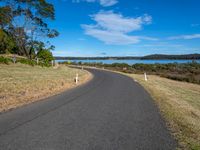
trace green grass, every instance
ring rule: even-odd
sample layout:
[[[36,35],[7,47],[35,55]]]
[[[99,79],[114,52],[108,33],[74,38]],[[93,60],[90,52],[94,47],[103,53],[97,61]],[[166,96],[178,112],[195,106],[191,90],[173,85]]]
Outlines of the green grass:
[[[27,65],[34,66],[38,65],[39,66],[46,67],[50,67],[51,65],[51,63],[50,62],[46,62],[39,60],[39,62],[37,65],[37,61],[34,59],[31,60],[26,58],[26,57],[21,56],[12,54],[6,54],[8,55],[4,54],[0,54],[0,64],[7,64],[7,65],[15,63],[13,61],[14,56],[16,59],[16,63],[26,64]]]
[[[0,64],[7,64],[7,65],[12,62],[12,59],[0,56]]]
[[[34,67],[18,63],[10,65],[0,64],[0,112],[8,110],[38,100],[58,93],[62,91],[77,86],[74,82],[74,78],[77,72],[79,74],[80,84],[85,82],[90,78],[90,74],[87,72],[82,70],[74,69],[64,66],[60,66],[56,68],[48,67],[44,67],[34,66]]]
[[[200,150],[200,85],[193,84],[184,82],[175,81],[157,76],[153,75],[148,76],[148,82],[144,81],[144,75],[126,74],[136,80],[151,94],[161,111],[161,112],[168,123],[171,130],[174,135],[178,141],[180,149],[189,149]]]

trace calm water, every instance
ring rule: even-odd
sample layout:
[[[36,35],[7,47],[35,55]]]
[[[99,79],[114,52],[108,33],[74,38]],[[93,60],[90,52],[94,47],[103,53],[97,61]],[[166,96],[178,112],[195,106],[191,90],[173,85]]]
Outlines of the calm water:
[[[106,64],[121,63],[126,63],[130,65],[136,64],[137,63],[150,64],[161,63],[159,64],[175,63],[185,63],[192,62],[192,60],[69,60],[69,62],[76,62],[76,63],[80,62],[85,63],[102,63]],[[57,60],[57,62],[68,62],[67,60]],[[200,63],[200,60],[196,60],[196,62]]]

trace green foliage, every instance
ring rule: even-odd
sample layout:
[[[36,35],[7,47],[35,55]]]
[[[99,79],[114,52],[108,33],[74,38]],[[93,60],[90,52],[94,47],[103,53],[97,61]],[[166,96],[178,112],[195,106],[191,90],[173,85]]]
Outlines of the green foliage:
[[[35,66],[37,65],[44,67],[49,67],[52,65],[48,62],[42,61],[39,61],[38,65],[37,63],[37,61],[35,60],[31,60],[26,58],[16,57],[16,63],[27,64],[25,65]],[[8,64],[6,65],[13,63],[13,61],[11,57],[9,56],[4,57],[6,56],[0,56],[0,64]]]
[[[24,58],[19,58],[17,59],[17,63],[19,63],[33,66],[39,65],[40,66],[44,67],[48,67],[51,65],[48,63],[43,61],[39,61],[38,65],[37,63],[37,61],[36,60],[32,60]]]
[[[111,67],[125,68],[129,68],[130,66],[128,64],[124,63],[114,63],[110,65],[112,66]]]
[[[0,7],[0,24],[1,28],[3,28],[10,23],[12,18],[11,17],[11,10],[10,6],[2,6],[4,7]]]
[[[53,38],[59,36],[59,32],[55,30],[53,30],[49,31],[50,32],[46,35],[50,38]]]
[[[23,58],[21,58],[16,61],[22,64],[25,64],[33,66],[36,65],[36,61]]]
[[[52,54],[52,53],[48,50],[43,49],[39,51],[37,55],[37,57],[46,63],[48,63],[53,60],[54,60],[54,58]]]
[[[50,63],[44,62],[39,62],[39,64],[37,65],[44,67],[50,67],[52,65]]]
[[[8,64],[13,61],[11,60],[13,59],[7,58],[0,56],[0,63],[3,64]]]
[[[54,29],[50,29],[48,26],[47,21],[54,20],[55,18],[55,13],[54,6],[46,0],[8,0],[10,1],[5,0],[1,0],[0,13],[0,53],[7,53],[9,52],[24,56],[25,56],[30,59],[34,58],[38,50],[37,48],[37,44],[42,42],[35,40],[41,37],[44,37],[53,38],[59,35],[59,33]],[[15,20],[21,20],[16,22]]]
[[[16,50],[15,42],[14,41],[12,37],[7,33],[1,29],[0,30],[0,54],[10,53],[14,53]]]

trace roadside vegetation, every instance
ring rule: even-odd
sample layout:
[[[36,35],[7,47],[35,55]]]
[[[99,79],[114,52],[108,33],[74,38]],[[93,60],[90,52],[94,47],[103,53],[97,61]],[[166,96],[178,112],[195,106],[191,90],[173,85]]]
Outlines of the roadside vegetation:
[[[152,96],[156,103],[160,109],[170,128],[172,132],[178,141],[179,145],[179,149],[198,150],[200,149],[200,85],[183,82],[175,81],[154,75],[149,75],[147,83],[144,79],[144,75],[134,74],[125,74],[133,78],[141,84]]]
[[[25,58],[27,57],[23,57],[16,55],[8,54],[10,55],[1,55],[0,53],[0,64],[8,64],[6,65],[17,63],[26,64],[31,66],[35,66],[37,65],[45,67],[49,67],[52,66],[50,62],[46,60],[49,58],[42,59],[39,59],[37,63],[37,60],[33,59],[32,60]],[[51,53],[49,56],[45,55],[42,57],[49,57],[51,58],[52,57]],[[16,60],[13,60],[14,59]]]
[[[144,74],[144,72],[151,75],[156,75],[174,80],[182,81],[192,83],[200,84],[200,64],[194,61],[190,63],[180,64],[176,63],[166,64],[139,64],[129,65],[125,63],[120,64],[120,63],[109,64],[95,63],[84,63],[78,62],[80,63],[73,63],[72,61],[72,64],[77,65],[84,65],[88,66],[97,67],[118,71],[126,73],[140,74]]]
[[[47,67],[35,66],[33,67],[29,65],[18,63],[8,65],[4,64],[0,64],[0,112],[6,111],[35,101],[51,96],[68,89],[72,88],[76,86],[74,79],[77,73],[79,74],[79,85],[87,81],[92,77],[87,71],[66,67],[68,66],[60,66],[52,68],[53,67]]]

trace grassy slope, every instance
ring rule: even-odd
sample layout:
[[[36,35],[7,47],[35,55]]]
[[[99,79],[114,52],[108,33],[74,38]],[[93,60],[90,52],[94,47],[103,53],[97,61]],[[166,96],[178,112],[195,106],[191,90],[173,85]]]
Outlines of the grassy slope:
[[[0,64],[0,112],[3,111],[17,107],[46,97],[52,95],[56,94],[62,91],[76,86],[74,82],[74,78],[77,72],[79,75],[80,84],[87,81],[91,76],[88,72],[76,69],[74,69],[63,66],[56,68],[45,68],[39,67],[37,66],[33,67],[26,65],[19,64],[11,65],[4,65]]]
[[[163,78],[156,76],[148,76],[149,80],[145,83],[143,75],[127,74],[136,80],[147,89],[147,90],[152,96],[155,100],[165,118],[168,122],[175,136],[178,140],[181,149],[200,149],[200,85],[192,84],[183,82],[175,81],[169,79]]]

